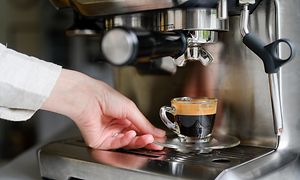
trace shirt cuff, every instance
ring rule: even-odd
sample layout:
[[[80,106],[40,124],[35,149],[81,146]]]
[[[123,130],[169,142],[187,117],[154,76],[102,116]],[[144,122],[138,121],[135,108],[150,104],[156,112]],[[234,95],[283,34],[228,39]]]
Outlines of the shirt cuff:
[[[51,92],[60,74],[62,67],[55,64],[49,62],[43,61],[34,57],[19,53],[0,44],[0,118],[5,119],[16,121],[27,120],[42,106],[43,102],[47,99]]]

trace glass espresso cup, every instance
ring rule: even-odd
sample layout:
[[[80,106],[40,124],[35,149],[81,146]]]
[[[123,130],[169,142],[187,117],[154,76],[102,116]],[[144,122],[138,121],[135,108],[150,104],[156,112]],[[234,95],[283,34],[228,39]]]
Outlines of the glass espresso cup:
[[[210,142],[213,128],[217,109],[217,98],[198,98],[182,97],[178,97],[180,98],[175,98],[171,100],[171,107],[167,106],[160,107],[160,117],[164,124],[171,130],[178,135],[181,142],[193,143],[194,142]],[[173,119],[172,121],[168,118],[167,113],[173,114]]]

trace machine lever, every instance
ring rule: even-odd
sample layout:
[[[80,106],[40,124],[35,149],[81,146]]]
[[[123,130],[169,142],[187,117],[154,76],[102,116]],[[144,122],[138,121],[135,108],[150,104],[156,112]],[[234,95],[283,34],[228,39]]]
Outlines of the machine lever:
[[[292,60],[292,59],[294,55],[293,51],[293,47],[291,43],[288,39],[279,39],[267,45],[263,45],[265,44],[253,33],[249,33],[244,36],[243,41],[244,44],[257,55],[261,58],[264,64],[265,72],[269,74],[272,73],[276,73],[278,72],[280,67],[286,63]],[[278,51],[278,47],[280,43],[284,43],[288,46],[290,51],[290,55],[285,59],[281,59],[277,54]]]

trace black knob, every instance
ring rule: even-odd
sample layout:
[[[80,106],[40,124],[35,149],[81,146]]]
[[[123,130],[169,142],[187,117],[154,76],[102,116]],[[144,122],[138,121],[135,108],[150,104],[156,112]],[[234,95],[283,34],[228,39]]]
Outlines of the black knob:
[[[131,65],[139,62],[143,62],[148,61],[152,59],[169,56],[176,58],[182,55],[185,51],[187,47],[187,42],[186,38],[184,34],[180,32],[163,32],[149,31],[142,29],[131,29],[125,28],[119,27],[121,28],[115,28],[107,32],[103,37],[101,41],[101,51],[105,59],[111,63],[115,65]]]

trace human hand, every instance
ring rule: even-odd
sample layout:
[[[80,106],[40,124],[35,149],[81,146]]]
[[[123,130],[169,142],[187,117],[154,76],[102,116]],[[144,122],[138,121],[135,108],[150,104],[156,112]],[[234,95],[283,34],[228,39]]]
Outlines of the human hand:
[[[165,136],[165,132],[156,128],[146,119],[133,102],[113,89],[109,86],[102,82],[89,77],[81,73],[63,69],[59,78],[57,81],[55,86],[50,95],[43,104],[42,109],[65,115],[72,119],[79,128],[86,143],[89,147],[97,149],[116,149],[122,147],[129,148],[142,148],[144,147],[157,150],[163,149],[162,147],[152,144],[154,137],[161,137]]]

